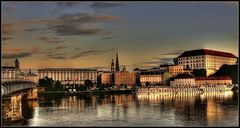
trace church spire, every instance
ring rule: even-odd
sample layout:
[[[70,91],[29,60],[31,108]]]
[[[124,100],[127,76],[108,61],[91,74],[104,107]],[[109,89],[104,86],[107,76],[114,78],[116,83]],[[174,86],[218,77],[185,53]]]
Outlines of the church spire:
[[[15,67],[16,69],[20,69],[20,64],[18,58],[16,58],[15,63]]]
[[[111,68],[111,72],[114,72],[114,62],[112,58]]]
[[[119,64],[118,56],[118,52],[117,50],[116,59],[116,68],[115,66],[116,70],[116,71],[120,71]]]

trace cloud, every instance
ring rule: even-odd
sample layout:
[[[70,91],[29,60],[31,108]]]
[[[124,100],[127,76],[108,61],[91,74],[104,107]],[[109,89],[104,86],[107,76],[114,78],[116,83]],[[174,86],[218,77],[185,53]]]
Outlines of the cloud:
[[[91,29],[83,28],[80,26],[78,26],[70,24],[60,24],[62,25],[57,25],[52,27],[52,30],[54,30],[56,34],[57,33],[59,35],[65,36],[72,35],[93,35],[99,33],[103,31],[103,29]]]
[[[76,6],[81,3],[78,1],[59,1],[58,3],[57,1],[57,6],[62,7],[71,7]]]
[[[66,55],[68,54],[64,53],[58,53],[54,54],[51,52],[50,52],[46,55],[48,58],[55,59],[67,59]]]
[[[18,53],[13,53],[3,54],[2,58],[3,56],[3,59],[8,59],[19,58],[30,57],[32,54],[32,52],[22,52]]]
[[[112,37],[107,37],[101,39],[106,40],[113,39],[118,37],[120,36],[110,36]]]
[[[116,49],[108,49],[106,50],[92,50],[81,52],[76,55],[71,57],[71,59],[81,58],[82,57],[86,57],[94,55],[98,55],[108,52],[112,51],[116,51]]]
[[[19,48],[3,48],[3,50],[2,48],[3,52],[21,52],[25,49]]]
[[[156,59],[152,61],[148,61],[141,63],[144,64],[155,64],[153,65],[158,64],[159,65],[160,64],[169,63],[173,63],[173,58],[160,58],[156,57],[152,59]]]
[[[31,28],[29,29],[25,29],[23,30],[29,32],[39,30],[35,28]]]
[[[58,44],[64,42],[63,40],[58,40],[58,38],[54,37],[55,38],[43,36],[38,38],[40,39],[40,40],[45,42],[48,43]]]
[[[4,41],[12,39],[11,37],[2,37],[2,41]]]
[[[16,5],[17,4],[13,3],[7,5],[3,3],[2,5],[3,9],[2,7],[3,10],[1,10],[5,13],[15,13],[16,11]]]
[[[162,55],[172,55],[170,56],[174,55],[178,55],[181,54],[184,50],[175,50],[171,51],[163,51],[159,54]]]
[[[103,31],[104,31],[104,29],[98,28],[85,28],[84,29],[83,24],[90,23],[103,22],[107,22],[114,21],[119,19],[119,17],[111,16],[107,16],[91,15],[87,13],[78,13],[74,14],[65,14],[57,18],[57,23],[56,21],[53,23],[50,22],[48,25],[50,30],[52,30],[59,35],[67,36],[70,35],[92,35],[97,34]]]
[[[23,27],[28,26],[44,25],[48,26],[44,29],[50,30],[54,32],[59,35],[92,35],[97,34],[103,31],[105,31],[105,29],[93,27],[94,26],[88,27],[83,27],[84,24],[98,23],[105,22],[110,22],[115,21],[119,19],[120,18],[115,16],[101,15],[93,15],[86,13],[78,13],[74,14],[62,14],[61,16],[48,18],[43,19],[39,19],[23,20],[12,22],[7,22],[2,24],[2,30],[3,34],[11,34],[17,30],[13,30],[13,28],[17,28],[17,26]],[[19,30],[24,30],[25,32],[29,32],[37,30],[36,28],[30,28],[26,29],[21,29]],[[44,37],[40,38],[44,41],[46,41],[51,43],[55,43],[55,41],[52,42],[48,40],[50,39],[45,37]],[[57,40],[56,43],[58,42]]]
[[[94,8],[101,9],[105,9],[113,7],[123,6],[125,4],[117,3],[112,3],[100,2],[96,2],[90,5],[90,6]]]
[[[64,45],[60,45],[56,47],[56,50],[64,49],[68,47]]]
[[[2,33],[5,34],[12,34],[14,31],[12,25],[13,24],[7,23],[3,23],[2,26]]]

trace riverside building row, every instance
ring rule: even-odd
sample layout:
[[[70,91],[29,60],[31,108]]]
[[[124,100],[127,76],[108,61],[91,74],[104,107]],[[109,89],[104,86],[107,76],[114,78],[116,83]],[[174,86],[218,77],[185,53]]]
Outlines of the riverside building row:
[[[95,69],[87,68],[46,68],[38,69],[38,73],[36,76],[32,73],[25,74],[21,76],[19,60],[15,59],[15,67],[2,66],[2,79],[18,78],[22,78],[31,79],[36,82],[39,79],[46,77],[46,76],[55,80],[59,80],[63,84],[77,84],[84,85],[84,80],[90,80],[94,83],[100,82],[100,83],[105,85],[109,84],[119,85],[128,85],[132,86],[137,84],[144,85],[148,84],[153,85],[157,85],[166,84],[166,80],[179,74],[187,73],[188,74],[192,74],[192,69],[199,69],[204,68],[207,72],[207,76],[215,72],[224,64],[232,65],[237,63],[237,57],[231,53],[217,51],[205,49],[200,49],[196,50],[184,51],[181,55],[174,59],[174,64],[168,65],[160,65],[160,67],[151,69],[143,70],[137,70],[130,72],[125,68],[121,71],[119,66],[118,53],[116,55],[116,61],[115,65],[112,59],[110,71],[106,71],[100,72]],[[207,77],[205,80],[200,80],[193,78],[184,80],[176,79],[175,82],[169,83],[172,85],[195,85],[192,83],[203,84],[209,84]],[[231,82],[225,80],[225,77],[215,80],[215,84],[230,84]],[[214,83],[212,79],[210,85]],[[224,82],[219,80],[223,79]],[[203,82],[207,80],[208,82]],[[194,82],[192,79],[195,79]]]

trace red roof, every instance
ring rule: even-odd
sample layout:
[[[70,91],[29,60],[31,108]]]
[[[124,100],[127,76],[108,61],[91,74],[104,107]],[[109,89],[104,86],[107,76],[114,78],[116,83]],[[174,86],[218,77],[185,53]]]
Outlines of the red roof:
[[[178,58],[181,57],[195,56],[202,55],[209,55],[220,56],[224,57],[237,58],[236,56],[231,53],[219,51],[212,50],[206,49],[197,49],[199,50],[194,50],[186,51],[179,56],[178,57]]]
[[[195,77],[195,80],[232,80],[231,77],[227,76],[220,76],[216,77]]]

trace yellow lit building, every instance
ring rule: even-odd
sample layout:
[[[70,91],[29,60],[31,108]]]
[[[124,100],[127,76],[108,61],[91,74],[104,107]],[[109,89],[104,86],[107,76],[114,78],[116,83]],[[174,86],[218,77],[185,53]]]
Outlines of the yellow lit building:
[[[130,72],[126,71],[125,67],[123,70],[124,71],[120,71],[114,72],[114,84],[118,86],[121,85],[125,85],[134,86],[136,82],[136,74],[134,72]]]
[[[153,85],[158,85],[162,84],[162,75],[158,74],[150,74],[148,75],[140,75],[140,81],[141,85],[145,85],[147,81],[148,83],[149,81],[150,85],[155,84]]]
[[[109,84],[113,84],[113,73],[111,72],[104,72],[100,74],[101,84],[106,84],[104,85],[108,84],[111,85]]]
[[[195,77],[194,79],[193,75],[187,74],[181,74],[177,75],[173,81],[170,81],[170,86],[195,86]]]
[[[200,49],[196,50],[186,51],[179,56],[177,58],[177,63],[184,66],[184,68],[190,67],[192,69],[200,69],[202,68],[206,70],[207,72],[207,76],[208,76],[214,73],[218,70],[219,70],[222,65],[226,64],[231,65],[236,63],[237,61],[237,57],[231,53],[219,51],[204,49]]]
[[[173,76],[177,76],[175,75],[180,74],[184,72],[184,66],[182,65],[172,65],[174,66],[169,66],[169,73]]]
[[[211,85],[224,85],[228,86],[232,85],[232,79],[230,77],[226,76],[221,76],[219,77],[207,77],[209,78],[203,77],[196,77],[195,79],[196,85],[202,86]]]
[[[78,84],[83,85],[85,81],[86,80],[90,80],[94,83],[98,82],[97,81],[97,71],[96,69],[80,68],[46,68],[42,69],[39,69],[38,71],[38,75],[39,79],[43,78],[47,76],[48,78],[52,78],[54,80],[58,80],[62,83],[60,84]]]

